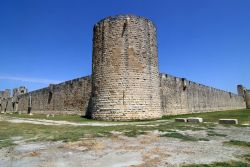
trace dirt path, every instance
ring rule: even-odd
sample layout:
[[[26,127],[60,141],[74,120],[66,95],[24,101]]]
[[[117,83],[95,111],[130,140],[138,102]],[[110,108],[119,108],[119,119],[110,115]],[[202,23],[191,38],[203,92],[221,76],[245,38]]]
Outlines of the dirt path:
[[[144,124],[155,123],[165,122],[166,123],[171,121],[167,120],[160,120],[152,121],[134,122],[97,122],[93,122],[95,121],[81,123],[65,121],[52,120],[44,119],[40,119],[24,118],[6,117],[0,117],[0,121],[2,120],[7,121],[13,123],[26,123],[44,125],[64,125],[81,126],[113,126],[130,125],[148,126]],[[154,125],[147,125],[150,126],[156,126]]]

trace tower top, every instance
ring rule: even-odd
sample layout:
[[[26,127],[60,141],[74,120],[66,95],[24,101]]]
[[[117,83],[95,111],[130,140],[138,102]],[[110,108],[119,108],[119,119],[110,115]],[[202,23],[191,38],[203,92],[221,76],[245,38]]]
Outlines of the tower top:
[[[132,18],[137,19],[142,19],[146,21],[150,22],[155,26],[154,22],[151,20],[145,17],[136,15],[134,14],[117,14],[119,15],[109,16],[104,18],[97,22],[96,25],[103,22],[104,21],[113,21],[121,19],[127,20],[134,19]]]

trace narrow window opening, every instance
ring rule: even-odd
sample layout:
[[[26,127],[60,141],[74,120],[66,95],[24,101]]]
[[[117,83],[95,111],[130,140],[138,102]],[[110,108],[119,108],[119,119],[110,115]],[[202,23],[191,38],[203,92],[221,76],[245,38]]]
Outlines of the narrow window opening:
[[[124,101],[125,97],[125,91],[123,91],[123,106],[125,103],[125,99]]]
[[[187,87],[186,80],[185,78],[182,78],[182,83],[183,91],[185,91]]]
[[[127,27],[127,23],[125,22],[123,26],[122,35],[123,38],[125,31]]]
[[[52,99],[52,92],[50,90],[48,100],[48,104],[50,104]]]

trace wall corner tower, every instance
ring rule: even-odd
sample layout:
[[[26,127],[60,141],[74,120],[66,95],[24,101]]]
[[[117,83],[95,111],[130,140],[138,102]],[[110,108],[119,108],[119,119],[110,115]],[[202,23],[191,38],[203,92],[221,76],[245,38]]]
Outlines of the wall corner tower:
[[[150,20],[134,15],[119,15],[112,17],[108,17],[100,21],[94,26],[93,47],[92,79],[91,116],[93,119],[104,120],[113,120],[117,121],[122,120],[139,120],[160,118],[162,114],[160,95],[159,81],[158,58],[156,28]]]

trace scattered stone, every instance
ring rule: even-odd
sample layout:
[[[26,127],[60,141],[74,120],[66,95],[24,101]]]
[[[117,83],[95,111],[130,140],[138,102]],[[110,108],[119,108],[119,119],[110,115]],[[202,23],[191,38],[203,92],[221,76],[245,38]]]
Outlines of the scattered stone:
[[[238,124],[238,120],[236,119],[219,119],[219,124]]]
[[[187,118],[177,118],[176,117],[175,122],[187,122]]]
[[[203,118],[195,117],[189,117],[188,119],[187,117],[187,122],[196,123],[202,123],[203,122]]]

